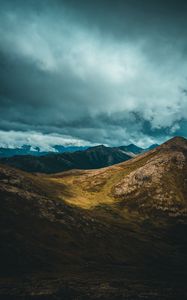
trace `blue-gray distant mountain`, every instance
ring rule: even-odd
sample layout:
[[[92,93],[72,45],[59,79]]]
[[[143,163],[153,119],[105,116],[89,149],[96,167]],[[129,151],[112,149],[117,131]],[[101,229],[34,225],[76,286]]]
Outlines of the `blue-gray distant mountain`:
[[[103,145],[96,146],[83,150],[75,151],[73,152],[73,147],[71,148],[71,152],[55,153],[45,153],[45,155],[33,155],[30,152],[29,155],[18,155],[11,157],[7,157],[1,158],[0,162],[19,169],[29,172],[51,173],[55,173],[69,170],[74,169],[95,169],[109,166],[126,161],[143,152],[146,150],[132,144],[128,146],[114,147],[107,147]],[[64,147],[62,146],[58,146],[59,151],[62,151]]]
[[[18,148],[6,148],[0,147],[0,158],[3,157],[11,157],[17,155],[23,155],[42,156],[47,155],[50,153],[54,153],[52,154],[58,153],[71,152],[80,151],[84,150],[88,148],[88,146],[68,146],[56,145],[52,147],[55,150],[47,151],[43,151],[38,147],[33,147],[30,145],[23,145],[22,147]]]
[[[47,155],[42,156],[22,155],[12,157],[2,158],[0,162],[18,168],[22,170],[30,172],[53,173],[60,172],[73,169],[94,169],[108,166],[128,160],[133,156],[129,155],[117,148],[112,148],[101,145],[99,146],[92,147],[82,151],[71,152],[67,152],[56,154],[51,153]]]
[[[40,148],[38,147],[34,147],[36,148],[29,146],[31,145],[23,145],[22,147],[18,148],[6,148],[0,147],[0,157],[11,157],[17,155],[34,155],[32,156],[44,155],[48,153],[46,152],[40,151]]]
[[[151,150],[159,146],[158,144],[154,144],[149,147],[143,150],[147,151]]]
[[[66,152],[70,152],[83,151],[91,147],[87,146],[70,146],[56,145],[52,146],[53,150],[49,151],[43,151],[38,147],[33,147],[30,145],[24,145],[21,147],[12,148],[4,147],[0,147],[0,158],[16,156],[17,154],[18,156],[23,155],[42,156],[50,154],[57,154]],[[133,144],[130,144],[126,146],[113,147],[116,149],[120,149],[125,152],[130,154],[134,154],[136,155],[149,150],[153,149],[159,145],[157,144],[152,145],[149,147],[144,149],[137,146]]]
[[[55,152],[59,153],[70,152],[81,151],[85,150],[89,148],[89,146],[68,146],[56,145],[52,147],[57,151]]]
[[[123,151],[135,154],[138,154],[142,153],[145,149],[139,147],[133,144],[129,144],[131,145],[124,146],[120,146],[119,149],[123,150]]]

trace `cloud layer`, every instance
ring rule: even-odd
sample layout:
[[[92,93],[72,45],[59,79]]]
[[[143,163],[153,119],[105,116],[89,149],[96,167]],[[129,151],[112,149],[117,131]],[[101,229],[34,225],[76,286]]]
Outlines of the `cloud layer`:
[[[54,151],[54,150],[53,146],[57,145],[72,146],[92,146],[95,144],[90,143],[87,141],[76,139],[70,136],[66,136],[55,134],[56,133],[50,134],[44,134],[40,132],[29,131],[25,132],[19,131],[10,131],[6,132],[4,131],[0,131],[0,137],[1,135],[0,143],[0,147],[7,148],[20,148],[24,145],[30,145],[34,148],[39,147],[41,151]]]
[[[187,81],[187,43],[186,36],[187,26],[186,5],[185,1],[157,1],[150,5],[150,1],[134,1],[81,1],[52,1],[42,1],[38,2],[32,1],[25,2],[21,1],[0,1],[1,6],[0,19],[0,61],[1,65],[0,74],[0,95],[1,141],[4,136],[2,132],[12,131],[16,135],[16,131],[31,135],[38,132],[43,142],[47,135],[70,136],[79,143],[80,140],[92,143],[103,143],[111,145],[117,145],[130,142],[134,142],[144,146],[153,142],[160,142],[173,135],[179,135],[187,136],[187,95],[186,91]]]

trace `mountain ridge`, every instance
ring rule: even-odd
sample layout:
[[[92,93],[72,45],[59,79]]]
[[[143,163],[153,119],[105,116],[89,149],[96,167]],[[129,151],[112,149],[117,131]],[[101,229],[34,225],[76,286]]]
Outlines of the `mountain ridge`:
[[[102,299],[106,300],[123,299],[138,300],[144,297],[152,300],[165,299],[170,300],[185,299],[187,295],[186,283],[187,269],[187,241],[186,237],[187,223],[187,141],[176,138],[154,149],[119,164],[95,170],[71,170],[56,174],[33,174],[18,170],[5,165],[0,165],[0,238],[1,242],[0,253],[0,296],[4,299],[18,299],[22,297],[33,299],[83,299]]]
[[[151,145],[151,146],[147,148],[143,148],[139,147],[134,144],[130,144],[125,146],[111,147],[103,145],[89,146],[71,146],[55,145],[51,147],[52,149],[53,147],[54,151],[50,150],[41,150],[40,147],[34,147],[30,145],[25,144],[20,147],[12,147],[14,148],[7,147],[0,147],[0,158],[16,156],[17,155],[26,155],[41,156],[53,154],[58,154],[66,152],[70,152],[83,151],[87,149],[92,148],[93,149],[98,147],[102,148],[106,147],[110,148],[121,149],[127,152],[131,152],[135,154],[141,153],[143,151],[147,151],[151,148],[157,146],[157,144]]]
[[[112,203],[116,201],[114,200],[127,198],[125,203],[129,203],[129,207],[133,205],[135,206],[140,205],[140,208],[146,210],[146,206],[147,200],[153,206],[160,203],[160,211],[162,214],[164,206],[162,210],[162,199],[165,197],[170,205],[170,212],[172,215],[172,203],[175,202],[175,193],[179,193],[182,204],[187,188],[185,178],[187,172],[186,167],[186,146],[187,142],[184,138],[182,145],[182,152],[180,147],[181,141],[177,144],[175,139],[172,140],[146,153],[143,153],[132,159],[100,170],[78,171],[67,172],[60,174],[52,175],[56,181],[66,183],[67,187],[71,188],[74,192],[76,196],[68,198],[69,203],[81,205],[84,207],[97,205],[101,198],[101,203]],[[179,187],[177,188],[175,177],[176,175],[179,179]],[[185,213],[186,209],[181,207],[180,213]],[[79,188],[75,190],[74,180]],[[141,202],[145,205],[141,207]],[[86,198],[90,199],[88,202]],[[175,146],[173,149],[173,143]],[[77,192],[78,194],[76,199]]]
[[[52,154],[56,154],[60,153],[69,152],[81,151],[85,150],[90,147],[88,146],[71,146],[55,145],[51,147],[54,150],[45,150],[45,151],[40,149],[40,147],[33,147],[30,145],[24,145],[21,147],[10,148],[4,147],[0,147],[0,158],[6,157],[10,157],[22,155],[42,156]]]
[[[128,146],[114,147],[110,147],[102,145],[99,145],[82,150],[77,151],[70,153],[71,152],[57,153],[49,153],[46,155],[42,155],[34,156],[28,155],[16,156],[5,158],[1,158],[0,162],[11,166],[16,167],[25,171],[33,172],[50,173],[55,173],[72,169],[95,169],[105,167],[128,160],[137,155],[146,151],[145,150],[132,144]]]

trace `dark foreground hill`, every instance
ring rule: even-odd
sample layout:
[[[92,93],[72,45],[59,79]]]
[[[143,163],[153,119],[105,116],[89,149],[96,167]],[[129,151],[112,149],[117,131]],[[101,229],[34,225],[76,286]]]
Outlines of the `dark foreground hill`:
[[[1,299],[129,299],[186,299],[187,295],[186,281],[187,273],[187,142],[184,138],[175,138],[157,148],[121,164],[98,170],[78,171],[70,171],[54,175],[35,175],[12,169],[2,165],[0,169],[0,239],[1,243],[0,252],[0,293]]]

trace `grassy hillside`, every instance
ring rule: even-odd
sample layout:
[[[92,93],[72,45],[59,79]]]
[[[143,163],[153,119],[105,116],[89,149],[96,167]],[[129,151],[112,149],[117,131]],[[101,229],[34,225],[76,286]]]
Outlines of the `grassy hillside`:
[[[186,209],[187,203],[186,194],[186,169],[187,141],[182,139],[175,139],[158,148],[124,163],[98,170],[78,171],[70,171],[54,175],[30,174],[0,165],[0,236],[1,243],[0,252],[0,294],[3,299],[30,299],[140,299],[185,299],[187,295],[186,283],[187,267],[187,226]]]
[[[67,202],[84,208],[92,208],[102,204],[109,204],[119,206],[121,211],[122,209],[131,211],[154,212],[163,213],[167,211],[170,215],[179,214],[186,215],[187,211],[187,202],[186,198],[187,192],[187,166],[186,162],[187,156],[187,144],[186,140],[179,139],[175,139],[145,154],[140,155],[132,160],[107,168],[96,170],[84,171],[76,170],[50,176],[49,179],[56,183],[63,184],[72,192],[68,195],[62,195]]]

